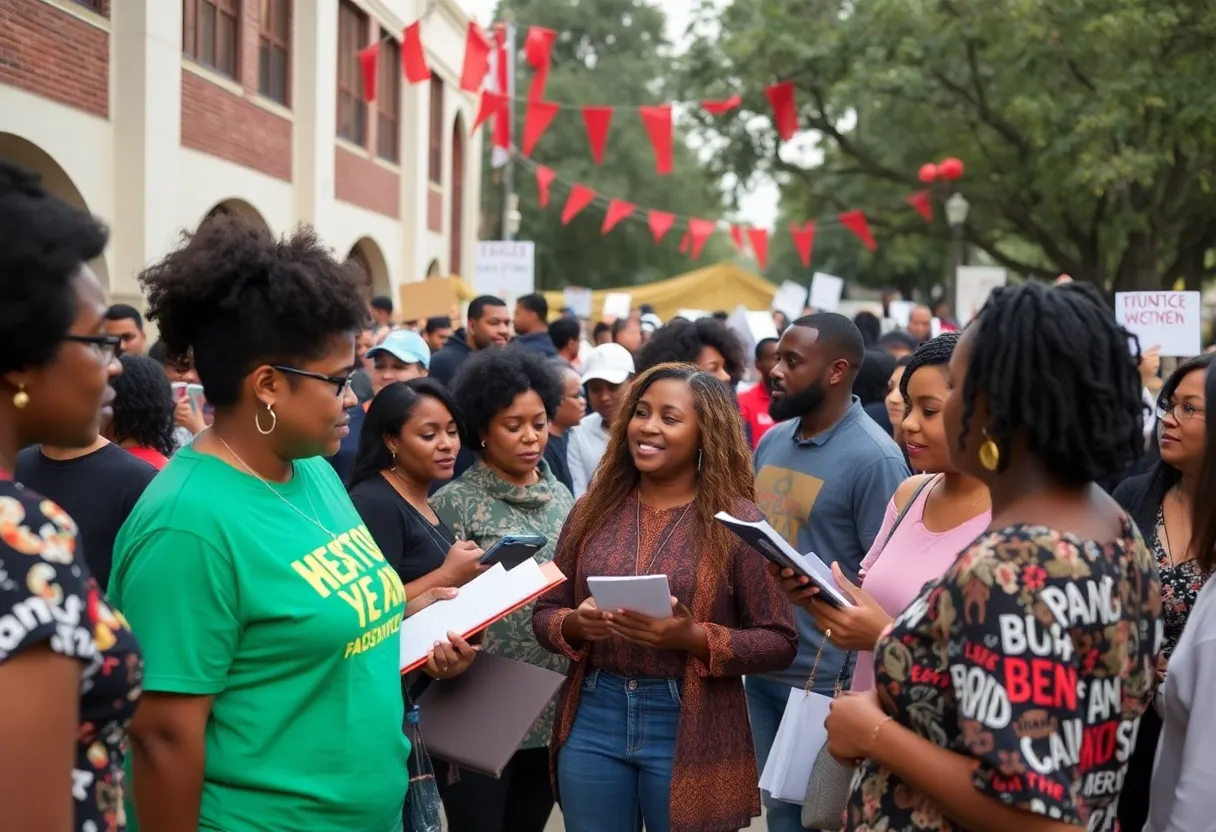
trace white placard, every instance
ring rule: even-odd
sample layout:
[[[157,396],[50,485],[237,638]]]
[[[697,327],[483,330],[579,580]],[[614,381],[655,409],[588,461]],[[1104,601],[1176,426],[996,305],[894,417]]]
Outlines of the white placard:
[[[576,316],[586,319],[592,315],[592,292],[589,288],[570,286],[563,289],[563,297],[564,305],[572,310]]]
[[[745,355],[749,361],[760,341],[768,338],[777,339],[779,335],[770,312],[758,311],[751,311],[741,305],[727,318],[726,327],[737,335],[744,349]]]
[[[1119,293],[1115,294],[1115,314],[1118,322],[1138,337],[1142,351],[1158,345],[1161,357],[1192,357],[1202,353],[1202,307],[1200,291],[1147,291]]]
[[[630,293],[616,292],[609,292],[604,296],[603,308],[601,317],[604,322],[611,323],[618,319],[627,317],[631,314],[632,300]]]
[[[842,278],[816,271],[813,276],[810,291],[809,305],[817,312],[836,312],[839,308],[843,290],[844,282]]]
[[[475,291],[479,294],[493,295],[505,299],[514,299],[535,291],[535,244],[530,241],[479,241],[477,245],[473,284]]]
[[[986,302],[993,289],[1005,286],[1007,282],[1007,273],[1004,268],[987,266],[960,266],[957,270],[955,315],[960,326],[964,326],[972,320]]]
[[[771,309],[783,312],[790,322],[802,316],[807,304],[807,287],[787,280],[781,283],[770,305]]]
[[[888,305],[888,311],[890,319],[894,321],[899,328],[906,329],[910,322],[910,314],[916,304],[911,301],[900,300],[896,301],[891,301]]]

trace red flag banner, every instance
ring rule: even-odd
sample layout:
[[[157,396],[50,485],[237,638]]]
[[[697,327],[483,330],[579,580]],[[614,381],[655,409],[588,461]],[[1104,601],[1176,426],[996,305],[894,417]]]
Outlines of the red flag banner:
[[[691,240],[691,249],[690,253],[693,260],[698,259],[705,243],[716,230],[717,226],[715,221],[698,218],[689,218],[689,233]]]
[[[648,211],[648,223],[656,244],[660,242],[665,235],[672,227],[676,218],[674,214],[655,210]]]
[[[535,170],[535,174],[538,192],[538,203],[540,207],[547,207],[550,197],[550,186],[556,178],[556,173],[551,169],[542,165],[538,165]]]
[[[403,72],[406,79],[411,85],[430,81],[430,70],[425,56],[425,52],[421,38],[420,21],[416,21],[404,29],[402,40],[402,58]]]
[[[811,259],[815,234],[815,223],[811,221],[801,226],[794,224],[790,224],[790,232],[801,262],[804,267],[809,267]]]
[[[761,271],[765,271],[767,262],[769,233],[766,229],[753,227],[747,230],[748,239],[758,266]]]
[[[477,129],[490,118],[500,115],[504,116],[503,121],[505,121],[506,109],[509,100],[507,96],[488,90],[482,90],[479,109],[471,132]]]
[[[584,106],[582,112],[585,127],[593,158],[597,166],[602,164],[607,139],[614,112],[612,107]]]
[[[482,86],[489,67],[490,44],[475,21],[470,21],[467,28],[465,50],[460,85],[461,90],[472,92],[478,92]]]
[[[636,205],[619,199],[613,198],[610,202],[601,229],[601,233],[606,235],[621,221],[632,216],[636,209]]]
[[[736,248],[739,253],[743,253],[744,249],[744,235],[743,230],[740,226],[732,224],[730,227],[730,237]]]
[[[670,105],[644,106],[638,109],[655,152],[656,172],[660,175],[669,175],[672,171],[672,109]]]
[[[529,91],[529,100],[538,100],[543,99],[549,71],[551,64],[551,51],[557,34],[555,30],[536,26],[530,26],[527,33],[524,46],[526,59],[535,72]]]
[[[688,253],[690,242],[690,235],[687,229],[681,237],[678,249],[680,253]]]
[[[593,202],[596,196],[595,191],[583,185],[575,183],[572,187],[563,211],[561,221],[563,225],[567,225],[584,209]]]
[[[767,87],[765,93],[773,110],[773,124],[782,140],[787,141],[794,135],[798,127],[798,121],[795,97],[794,85],[792,81],[784,81]]]
[[[872,251],[876,249],[876,242],[872,235],[868,222],[863,212],[859,210],[855,210],[842,213],[838,215],[840,223],[854,233],[868,249]]]
[[[378,57],[381,45],[377,42],[358,52],[358,60],[361,68],[363,85],[363,95],[365,102],[369,103],[375,100],[376,96]]]
[[[525,156],[530,156],[540,138],[548,128],[560,109],[560,104],[535,100],[529,100],[526,106],[523,147],[522,151]]]
[[[741,107],[741,95],[735,94],[726,99],[718,100],[707,100],[701,102],[702,108],[711,115],[719,116]]]
[[[493,60],[494,68],[494,92],[504,96],[509,96],[511,92],[510,85],[510,68],[508,64],[508,51],[506,45],[506,24],[495,24],[494,29]],[[509,153],[512,141],[511,134],[511,109],[498,110],[503,116],[494,120],[492,135],[492,147]]]
[[[905,198],[906,202],[916,210],[927,221],[931,222],[933,219],[933,212],[929,191],[921,191],[911,194]]]

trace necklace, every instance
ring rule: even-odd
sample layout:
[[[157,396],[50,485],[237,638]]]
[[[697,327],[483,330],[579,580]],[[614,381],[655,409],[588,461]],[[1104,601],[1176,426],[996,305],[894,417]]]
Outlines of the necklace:
[[[670,540],[685,518],[695,501],[686,505],[678,518],[661,542],[652,551],[646,565],[648,571],[656,556]],[[635,575],[643,574],[640,563],[642,540],[641,498],[639,493],[637,497],[636,512],[636,540],[635,563]]]
[[[448,550],[456,541],[448,541],[439,533],[422,512],[408,498],[402,490],[395,488],[405,503],[419,521],[428,531],[433,543],[437,545],[442,555],[446,558]],[[401,484],[404,489],[406,485],[404,479],[393,467],[390,472]]]
[[[320,522],[318,513],[305,483],[304,491],[314,516],[309,516],[285,497],[267,480],[259,474],[240,457],[222,437],[216,435],[216,437],[226,449],[247,472],[258,480],[277,497],[297,514],[314,525],[332,538],[337,538],[336,534]]]

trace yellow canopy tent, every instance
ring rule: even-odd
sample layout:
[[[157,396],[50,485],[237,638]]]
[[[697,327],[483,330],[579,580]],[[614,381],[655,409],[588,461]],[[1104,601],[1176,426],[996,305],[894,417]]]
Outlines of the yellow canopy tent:
[[[768,309],[778,287],[763,278],[729,262],[722,262],[664,280],[646,284],[593,291],[591,321],[601,320],[604,297],[611,292],[629,293],[633,308],[649,303],[660,318],[666,321],[673,317],[682,309],[721,310],[732,311],[740,305],[753,309]],[[553,318],[566,306],[562,291],[544,292]]]

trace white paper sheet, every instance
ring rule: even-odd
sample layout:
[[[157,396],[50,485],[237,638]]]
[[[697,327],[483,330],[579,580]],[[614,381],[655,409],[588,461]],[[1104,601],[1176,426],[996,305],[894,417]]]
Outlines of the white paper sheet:
[[[621,609],[642,614],[654,618],[663,619],[672,617],[671,595],[667,575],[654,575],[611,577],[587,577],[588,587],[599,609],[610,612]]]
[[[839,309],[843,290],[844,282],[842,278],[822,272],[816,272],[813,276],[809,294],[809,305],[818,312],[835,312]]]

